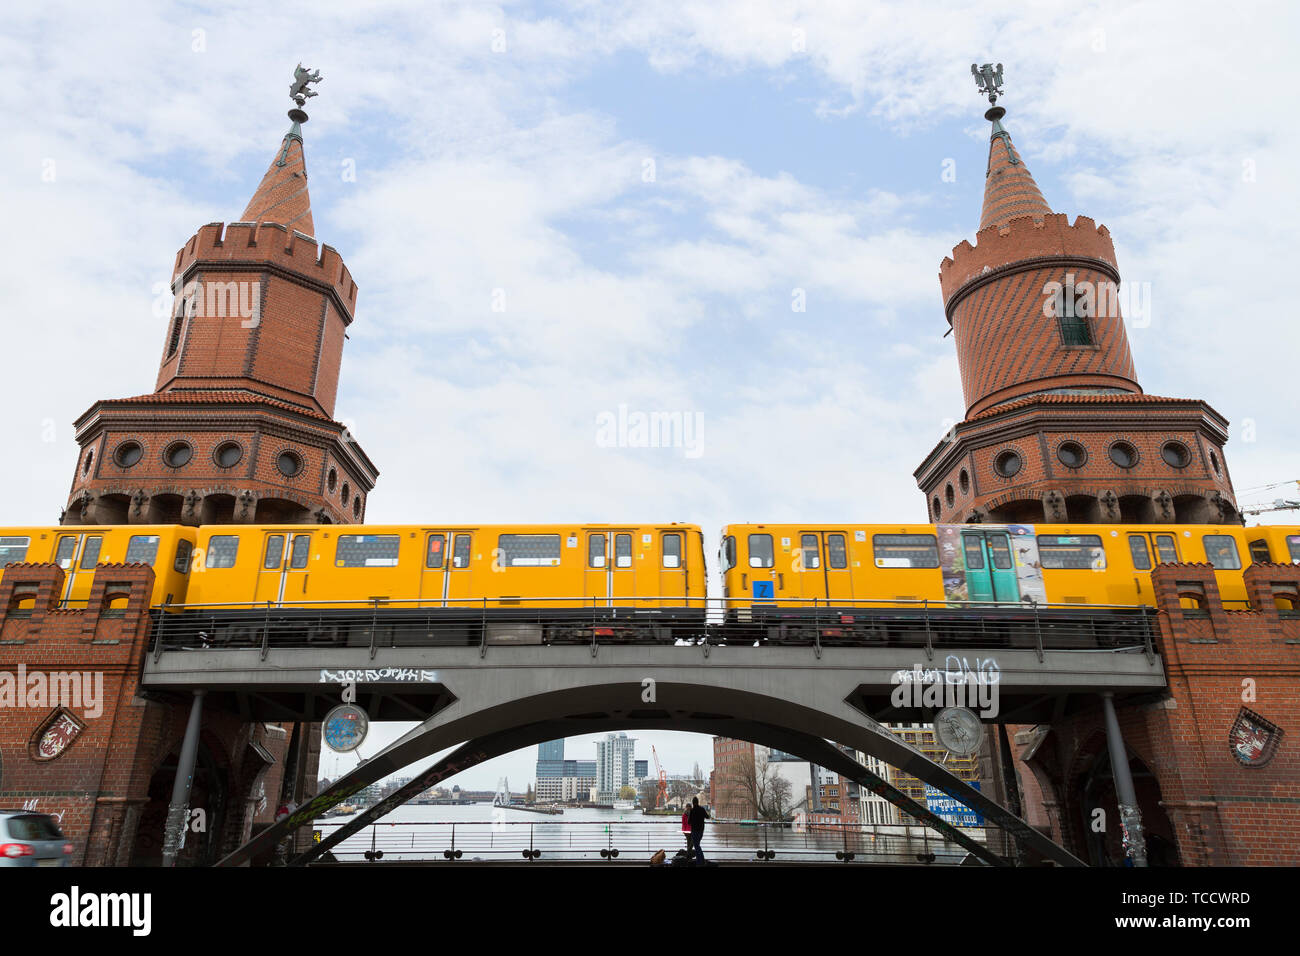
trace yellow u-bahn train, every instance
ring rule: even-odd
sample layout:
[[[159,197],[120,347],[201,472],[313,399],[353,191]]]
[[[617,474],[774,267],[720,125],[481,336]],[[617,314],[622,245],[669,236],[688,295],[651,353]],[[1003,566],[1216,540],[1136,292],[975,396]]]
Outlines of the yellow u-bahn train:
[[[846,524],[747,524],[724,526],[720,554],[725,604],[733,612],[765,607],[815,610],[838,607],[967,605],[971,603],[1118,606],[1155,605],[1150,570],[1157,563],[1202,562],[1213,565],[1223,600],[1245,602],[1242,568],[1256,562],[1300,563],[1300,527],[1285,526],[1127,525],[862,525]]]

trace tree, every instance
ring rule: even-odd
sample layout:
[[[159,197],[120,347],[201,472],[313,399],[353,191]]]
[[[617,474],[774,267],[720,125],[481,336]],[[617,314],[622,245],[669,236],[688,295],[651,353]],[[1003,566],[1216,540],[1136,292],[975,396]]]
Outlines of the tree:
[[[727,813],[740,812],[750,819],[785,820],[793,809],[792,788],[790,781],[781,775],[776,765],[769,760],[767,751],[763,750],[757,756],[752,752],[740,753],[729,762],[725,782],[730,798]]]
[[[635,788],[629,785],[625,785],[618,791],[618,798],[621,800],[632,800],[636,798],[637,794]]]
[[[658,788],[658,781],[650,776],[641,780],[639,786],[639,798],[642,806],[648,808],[656,807]]]
[[[669,781],[669,796],[671,800],[679,805],[683,805],[691,800],[690,799],[699,789],[690,781],[682,779],[674,779]]]
[[[690,779],[696,790],[702,789],[705,785],[706,777],[698,762],[695,762],[692,770]]]

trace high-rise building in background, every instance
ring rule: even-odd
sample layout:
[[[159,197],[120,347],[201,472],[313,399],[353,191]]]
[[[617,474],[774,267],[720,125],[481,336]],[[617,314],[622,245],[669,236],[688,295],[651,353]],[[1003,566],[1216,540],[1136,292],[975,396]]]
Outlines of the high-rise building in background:
[[[636,741],[625,733],[608,734],[605,740],[596,742],[597,754],[596,760],[597,802],[611,803],[618,799],[620,790],[626,786],[636,789],[639,781],[636,775],[635,746]]]
[[[565,741],[562,739],[543,743],[539,745],[536,773],[535,799],[539,802],[588,802],[591,798],[591,792],[596,784],[596,761],[564,760]]]

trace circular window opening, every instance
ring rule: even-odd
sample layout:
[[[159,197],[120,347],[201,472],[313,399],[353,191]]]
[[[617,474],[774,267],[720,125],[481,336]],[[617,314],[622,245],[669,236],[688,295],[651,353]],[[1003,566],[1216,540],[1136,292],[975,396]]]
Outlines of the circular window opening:
[[[1082,445],[1073,441],[1065,441],[1057,448],[1057,456],[1061,463],[1070,468],[1077,468],[1082,467],[1086,460],[1086,452]]]
[[[1161,449],[1161,455],[1164,461],[1172,467],[1179,469],[1185,468],[1190,463],[1191,457],[1190,451],[1181,442],[1169,441],[1164,444]]]
[[[342,486],[341,496],[342,502],[345,506],[348,504],[351,497],[351,491],[348,483],[344,482]]]
[[[83,469],[83,474],[88,474],[90,471],[93,463],[94,453],[93,449],[86,454]]]
[[[1210,461],[1217,476],[1221,473],[1221,469],[1219,460],[1216,454],[1212,450],[1209,455]]]
[[[353,511],[354,517],[358,518],[360,517],[362,501],[361,496],[357,496],[353,502]]]
[[[333,493],[335,491],[337,484],[337,473],[335,469],[331,468],[328,474],[327,481],[327,488],[329,493]]]
[[[243,451],[242,447],[236,442],[227,442],[222,444],[216,449],[215,456],[216,463],[221,467],[231,467],[235,465],[242,459]]]
[[[303,466],[302,459],[296,453],[289,451],[281,452],[277,459],[277,467],[280,472],[287,477],[293,477],[297,475],[301,472]]]
[[[188,464],[193,455],[193,447],[186,442],[181,441],[169,445],[164,452],[164,460],[167,465],[174,468],[178,468]]]
[[[1011,451],[1004,451],[997,456],[994,463],[995,472],[1004,477],[1014,477],[1021,469],[1024,462],[1018,453]]]
[[[119,466],[125,468],[133,467],[141,458],[143,453],[143,447],[136,441],[127,441],[118,446],[114,454],[114,459]]]
[[[1109,455],[1112,461],[1120,468],[1131,468],[1138,462],[1138,454],[1136,448],[1128,442],[1119,441],[1114,443],[1110,446]]]
[[[941,506],[939,498],[937,496],[933,499],[932,508],[934,518],[938,519],[941,513]]]
[[[953,487],[950,482],[946,487],[945,492],[945,500],[948,506],[952,507],[955,500],[955,496]]]
[[[970,484],[969,475],[964,468],[960,473],[959,482],[962,493],[965,494],[969,494]]]

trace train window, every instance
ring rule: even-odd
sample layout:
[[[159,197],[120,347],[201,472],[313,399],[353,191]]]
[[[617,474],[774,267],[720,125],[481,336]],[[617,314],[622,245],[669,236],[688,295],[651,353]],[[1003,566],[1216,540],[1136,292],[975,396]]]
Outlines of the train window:
[[[267,536],[263,562],[263,569],[273,570],[281,568],[284,546],[284,535],[276,534]]]
[[[178,542],[173,568],[175,572],[184,574],[189,572],[190,562],[193,550],[193,544],[187,540],[183,539]]]
[[[1252,563],[1265,563],[1270,562],[1271,558],[1267,542],[1261,538],[1253,541],[1249,542],[1249,551]]]
[[[723,572],[727,571],[734,567],[736,563],[736,540],[734,535],[729,535],[724,538],[722,553]]]
[[[156,560],[160,538],[155,535],[132,535],[129,540],[125,559],[125,563],[143,563],[152,565]]]
[[[1037,536],[1041,565],[1045,569],[1105,570],[1106,566],[1105,554],[1100,536],[1092,535],[1049,535],[1041,534]]]
[[[398,535],[340,535],[337,541],[335,563],[336,567],[356,568],[361,567],[392,567],[397,565],[400,539]]]
[[[71,568],[76,548],[77,539],[73,536],[64,536],[60,538],[56,554],[56,562],[60,568],[67,570]]]
[[[206,556],[206,568],[211,569],[224,569],[233,568],[235,564],[240,540],[237,535],[220,535],[209,538]]]
[[[307,567],[310,549],[310,534],[298,534],[293,536],[291,549],[290,568],[299,570]]]
[[[749,567],[770,568],[774,566],[774,558],[772,538],[771,534],[752,534],[748,536],[749,559]]]
[[[1230,535],[1203,535],[1203,542],[1207,558],[1216,570],[1239,570],[1241,565],[1235,541]]]
[[[1010,570],[1013,566],[1008,538],[1006,534],[993,534],[988,537],[988,545],[993,566],[996,570]]]
[[[827,550],[828,564],[831,569],[844,569],[848,567],[846,540],[844,534],[828,534],[827,539]]]
[[[966,570],[983,570],[985,566],[981,537],[977,535],[963,535]]]
[[[30,543],[30,537],[6,536],[8,537],[0,537],[0,568],[9,563],[25,561],[28,547]]]
[[[605,533],[589,533],[588,538],[588,565],[592,568],[604,568],[606,564],[606,550],[607,542]]]
[[[82,570],[93,569],[97,563],[102,544],[102,536],[88,536],[83,546],[80,567]]]
[[[936,568],[940,567],[937,541],[935,535],[915,534],[879,534],[873,536],[873,546],[876,566],[884,568]]]
[[[440,568],[444,567],[445,547],[445,536],[440,533],[435,533],[428,536],[426,552],[426,568]]]
[[[1292,563],[1300,563],[1300,536],[1291,535],[1287,537],[1287,543],[1290,556]]]
[[[501,567],[541,566],[546,567],[559,566],[561,553],[560,534],[501,534],[498,540]]]
[[[615,537],[615,568],[628,568],[632,567],[632,536],[629,534],[617,534]]]
[[[802,534],[800,547],[802,562],[802,569],[809,570],[820,568],[820,553],[818,536],[814,534]]]
[[[1158,534],[1155,538],[1157,555],[1160,563],[1177,563],[1179,559],[1175,539],[1172,535],[1164,534]]]
[[[662,566],[666,568],[681,568],[681,535],[677,533],[665,533],[662,537]]]
[[[457,534],[454,538],[452,564],[453,569],[469,568],[471,553],[471,534]]]
[[[1138,570],[1150,570],[1152,566],[1146,538],[1142,535],[1129,535],[1128,539],[1134,568]]]

